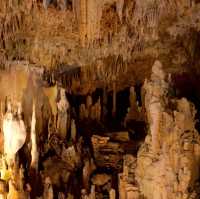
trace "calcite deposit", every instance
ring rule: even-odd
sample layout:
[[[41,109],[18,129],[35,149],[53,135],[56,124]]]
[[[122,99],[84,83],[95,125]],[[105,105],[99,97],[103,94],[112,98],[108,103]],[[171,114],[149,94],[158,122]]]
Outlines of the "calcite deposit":
[[[200,112],[200,0],[0,0],[0,199],[200,199]]]
[[[152,103],[146,103],[146,106],[151,106],[148,111],[148,107],[145,108],[150,115],[148,119],[149,123],[149,131],[145,139],[145,141],[139,150],[137,156],[136,178],[142,193],[146,198],[198,198],[199,189],[197,189],[199,176],[199,151],[200,144],[199,141],[199,134],[195,127],[195,117],[196,111],[193,104],[185,98],[178,99],[171,97],[167,97],[167,95],[158,95],[154,92],[150,92],[154,80],[151,77],[151,81],[146,83],[146,98],[154,100]],[[166,91],[167,87],[160,84],[164,76],[157,76],[157,83],[154,82],[154,85],[157,84],[157,94]],[[159,69],[161,74],[163,73],[160,68],[162,64],[156,61],[152,69],[152,75]],[[156,106],[152,106],[154,102]],[[165,101],[168,103],[161,103]]]

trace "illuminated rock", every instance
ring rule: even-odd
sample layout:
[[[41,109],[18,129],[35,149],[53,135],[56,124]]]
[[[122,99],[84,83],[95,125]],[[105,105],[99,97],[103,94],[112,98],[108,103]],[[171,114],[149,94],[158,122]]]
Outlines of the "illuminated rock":
[[[3,121],[4,143],[4,152],[6,155],[9,161],[14,161],[15,155],[24,144],[26,139],[26,130],[24,122],[19,114],[20,112],[21,114],[21,108],[22,107],[18,106],[18,114],[16,119],[13,114],[12,111],[10,102],[8,102],[6,115],[5,113]]]

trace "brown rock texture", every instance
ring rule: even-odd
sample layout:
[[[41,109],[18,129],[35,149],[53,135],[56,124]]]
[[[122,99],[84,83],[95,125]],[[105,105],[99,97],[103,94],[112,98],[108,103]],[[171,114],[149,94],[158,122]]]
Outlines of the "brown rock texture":
[[[0,0],[0,198],[19,199],[108,199],[200,199],[200,124],[199,120],[200,114],[200,0]]]

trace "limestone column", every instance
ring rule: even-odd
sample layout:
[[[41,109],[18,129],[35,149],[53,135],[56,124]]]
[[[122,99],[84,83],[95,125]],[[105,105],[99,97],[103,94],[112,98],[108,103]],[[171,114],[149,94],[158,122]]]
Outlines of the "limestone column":
[[[36,196],[37,192],[38,174],[38,167],[39,155],[38,151],[37,146],[36,129],[35,131],[36,123],[35,105],[35,102],[33,102],[33,108],[31,126],[31,157],[30,174],[30,179],[31,189],[31,193],[30,193],[33,198]]]
[[[80,24],[79,25],[80,29],[80,33],[81,45],[84,46],[85,46],[86,39],[87,33],[87,0],[80,0],[79,4],[80,3],[79,7],[80,5],[80,15],[79,20],[78,18]]]
[[[32,145],[31,152],[31,167],[35,169],[36,169],[37,172],[38,169],[38,160],[39,156],[37,148],[36,129],[35,131],[36,123],[36,119],[35,108],[35,104],[33,104],[32,122],[31,123],[31,141]]]

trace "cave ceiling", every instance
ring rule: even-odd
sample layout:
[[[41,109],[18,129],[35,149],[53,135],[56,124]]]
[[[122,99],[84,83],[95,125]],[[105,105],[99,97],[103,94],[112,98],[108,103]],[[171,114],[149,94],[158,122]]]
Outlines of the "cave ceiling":
[[[106,0],[99,1],[97,0],[49,1],[29,0],[24,1],[2,0],[0,10],[0,34],[1,38],[0,43],[0,59],[2,69],[14,61],[19,61],[26,62],[31,66],[41,67],[50,70],[55,70],[59,65],[70,66],[74,65],[80,66],[82,71],[86,71],[90,78],[95,79],[95,72],[100,79],[107,81],[115,79],[120,79],[123,83],[142,82],[145,76],[150,75],[150,69],[155,59],[161,60],[165,68],[172,73],[194,71],[198,73],[199,61],[194,61],[198,55],[200,22],[199,5],[198,1],[180,0]],[[127,75],[129,76],[129,82],[126,81]]]

